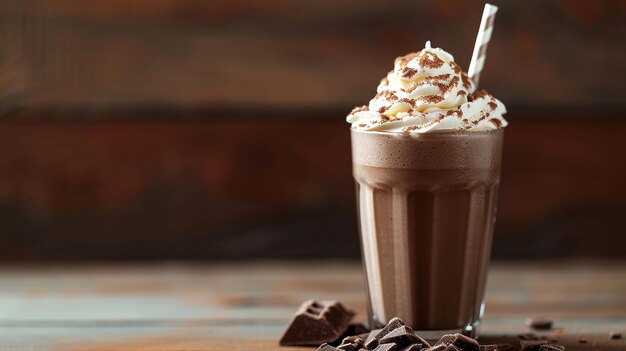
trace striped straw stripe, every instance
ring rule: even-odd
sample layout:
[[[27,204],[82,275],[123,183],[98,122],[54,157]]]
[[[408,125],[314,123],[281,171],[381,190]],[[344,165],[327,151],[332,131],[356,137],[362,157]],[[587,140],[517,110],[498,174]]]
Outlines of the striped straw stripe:
[[[496,13],[498,9],[496,6],[489,4],[485,4],[480,26],[468,72],[469,78],[474,82],[474,86],[477,87],[479,82],[480,74],[483,70],[488,44],[491,38]]]

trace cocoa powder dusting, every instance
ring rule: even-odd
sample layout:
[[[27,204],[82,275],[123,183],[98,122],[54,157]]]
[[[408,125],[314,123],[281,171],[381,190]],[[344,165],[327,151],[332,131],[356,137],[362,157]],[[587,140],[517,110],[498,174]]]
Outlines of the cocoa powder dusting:
[[[398,57],[395,59],[394,63],[399,65],[402,67],[406,66],[406,64],[419,55],[421,51],[420,52],[412,53],[408,54],[404,56]]]
[[[455,63],[454,62],[450,62],[449,64],[450,66],[454,71],[454,72],[458,74],[459,73],[462,71],[460,67]]]
[[[396,101],[398,98],[393,91],[387,90],[385,90],[380,92],[375,95],[374,99],[377,99],[382,98],[389,101]]]
[[[477,99],[485,97],[489,95],[486,90],[482,89],[482,90],[477,91],[474,93],[469,95],[467,100],[471,102]]]
[[[369,109],[370,108],[366,105],[362,105],[362,106],[355,107],[350,113],[351,114],[355,114],[359,112],[368,111]]]
[[[462,72],[461,75],[464,88],[469,90],[471,87],[471,83],[468,76],[465,72]]]
[[[416,101],[415,99],[405,98],[398,100],[398,102],[400,102],[407,103],[411,105],[415,105]]]
[[[420,99],[421,100],[430,104],[435,104],[440,102],[444,100],[444,99],[442,96],[438,95],[424,95],[426,96],[421,96]]]
[[[444,61],[442,60],[436,55],[432,53],[428,52],[425,53],[425,54],[420,57],[419,62],[422,67],[428,67],[426,68],[436,69],[441,67],[444,63]]]
[[[450,74],[439,74],[441,75],[429,76],[425,77],[424,79],[427,81],[443,80],[447,80],[450,76]]]
[[[417,69],[412,68],[408,67],[404,67],[401,72],[401,76],[404,78],[409,78],[416,74],[417,73]]]
[[[445,94],[455,86],[458,84],[459,78],[455,76],[452,79],[448,84],[439,83],[435,84],[438,88],[442,94]]]

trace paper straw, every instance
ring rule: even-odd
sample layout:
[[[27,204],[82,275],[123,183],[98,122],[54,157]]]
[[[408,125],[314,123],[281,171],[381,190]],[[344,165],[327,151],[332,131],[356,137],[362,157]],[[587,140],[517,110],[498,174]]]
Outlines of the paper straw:
[[[483,13],[471,61],[469,66],[468,73],[469,78],[474,82],[474,86],[477,87],[481,73],[483,69],[485,61],[487,48],[489,42],[492,34],[494,21],[498,7],[490,4],[485,4]]]

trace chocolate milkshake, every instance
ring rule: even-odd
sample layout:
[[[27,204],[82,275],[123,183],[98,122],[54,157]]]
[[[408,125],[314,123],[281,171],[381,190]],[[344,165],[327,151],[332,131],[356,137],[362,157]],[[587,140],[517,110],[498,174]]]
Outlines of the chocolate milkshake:
[[[366,272],[370,323],[374,328],[385,324],[396,315],[415,329],[424,332],[432,331],[434,335],[455,330],[473,335],[482,315],[482,304],[489,260],[499,178],[503,130],[507,123],[501,116],[506,112],[502,103],[484,91],[473,92],[473,85],[446,51],[432,48],[428,42],[425,49],[396,59],[394,69],[380,83],[377,94],[368,105],[356,108],[347,117],[352,126],[353,173],[356,181],[363,257]]]

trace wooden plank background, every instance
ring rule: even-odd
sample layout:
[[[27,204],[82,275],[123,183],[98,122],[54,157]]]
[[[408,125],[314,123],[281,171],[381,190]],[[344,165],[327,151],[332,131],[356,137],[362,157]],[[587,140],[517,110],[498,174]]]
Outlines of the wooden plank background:
[[[396,56],[420,49],[427,39],[453,53],[462,67],[467,68],[482,10],[482,1],[449,0],[403,1],[349,0],[341,1],[271,1],[119,0],[1,0],[0,5],[0,103],[3,116],[18,116],[22,110],[75,108],[90,111],[140,107],[201,108],[220,106],[227,110],[246,109],[253,113],[258,107],[343,108],[364,103],[372,97],[377,83],[391,67]],[[624,105],[624,88],[620,77],[625,77],[626,5],[621,0],[567,1],[494,1],[500,7],[486,69],[480,82],[509,106],[588,107],[613,108]]]
[[[0,213],[3,229],[0,233],[0,258],[5,259],[255,258],[262,257],[359,257],[348,128],[338,115],[336,122],[313,120],[296,123],[288,121],[163,122],[125,123],[6,123],[0,126]],[[622,143],[626,140],[626,119],[603,119],[601,115],[576,121],[566,120],[568,116],[553,115],[519,118],[511,112],[511,125],[506,129],[503,166],[494,252],[497,257],[547,257],[577,255],[626,255],[626,154]]]

